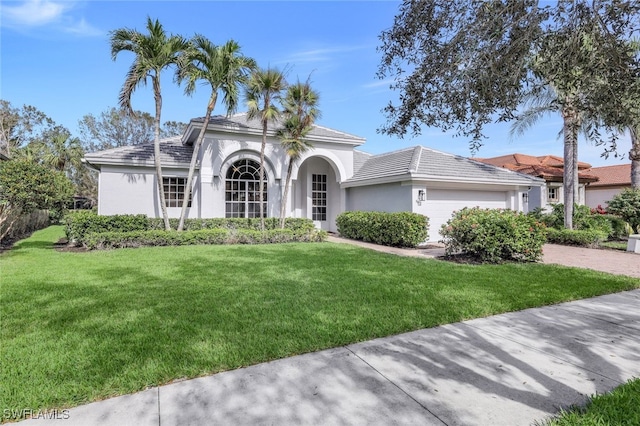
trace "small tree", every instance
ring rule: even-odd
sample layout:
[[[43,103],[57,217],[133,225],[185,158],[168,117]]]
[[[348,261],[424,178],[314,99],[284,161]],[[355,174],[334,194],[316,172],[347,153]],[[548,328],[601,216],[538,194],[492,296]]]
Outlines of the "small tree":
[[[63,172],[53,170],[47,167],[28,160],[13,160],[0,163],[0,241],[9,233],[20,215],[29,214],[35,210],[42,209],[54,210],[59,212],[63,210],[73,195],[73,186]]]
[[[608,212],[619,216],[629,224],[634,232],[640,233],[640,189],[629,189],[629,188],[614,196],[612,200],[608,202],[608,206],[607,208]]]

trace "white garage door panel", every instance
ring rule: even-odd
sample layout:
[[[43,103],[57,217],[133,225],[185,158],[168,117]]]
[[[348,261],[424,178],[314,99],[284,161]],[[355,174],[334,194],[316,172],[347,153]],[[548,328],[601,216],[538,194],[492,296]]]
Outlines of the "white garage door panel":
[[[454,211],[458,211],[465,207],[498,208],[507,208],[507,192],[499,191],[473,191],[451,190],[443,190],[427,189],[427,214],[430,224],[429,241],[439,241],[442,237],[439,233],[440,227],[450,219]]]

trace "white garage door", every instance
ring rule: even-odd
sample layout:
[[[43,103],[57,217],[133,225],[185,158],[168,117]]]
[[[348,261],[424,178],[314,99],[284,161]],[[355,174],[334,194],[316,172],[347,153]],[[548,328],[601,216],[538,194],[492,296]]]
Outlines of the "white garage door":
[[[451,218],[453,212],[460,210],[465,207],[498,208],[507,208],[507,192],[501,191],[473,191],[455,190],[427,189],[426,203],[430,226],[429,237],[429,241],[439,241],[442,237],[439,233],[440,227]]]

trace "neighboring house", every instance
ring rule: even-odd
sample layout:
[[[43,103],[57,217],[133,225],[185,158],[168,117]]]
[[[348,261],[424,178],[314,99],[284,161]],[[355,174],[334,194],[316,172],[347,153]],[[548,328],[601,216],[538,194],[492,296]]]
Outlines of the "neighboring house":
[[[541,187],[534,187],[527,195],[528,210],[530,211],[536,208],[541,208],[547,210],[551,204],[563,203],[564,197],[563,183],[564,165],[563,158],[551,155],[539,156],[533,156],[516,153],[492,158],[474,158],[478,161],[539,178],[545,180],[545,185]],[[579,191],[579,204],[584,206],[586,197],[585,188],[592,183],[598,180],[598,177],[589,173],[590,164],[578,161]]]
[[[598,181],[590,183],[586,188],[586,205],[592,208],[596,208],[600,205],[606,208],[606,203],[612,199],[616,195],[626,188],[631,188],[631,163],[619,165],[596,167],[587,170],[588,173],[599,178]]]
[[[544,185],[544,180],[419,146],[374,156],[356,149],[365,142],[363,138],[316,125],[306,138],[314,145],[293,165],[292,186],[286,208],[286,216],[312,219],[318,228],[336,232],[335,218],[343,211],[356,210],[396,212],[409,211],[424,214],[430,218],[430,241],[440,240],[439,230],[455,210],[474,206],[525,210],[523,195],[532,188]],[[259,158],[262,132],[260,121],[247,119],[245,113],[228,117],[213,117],[208,127],[198,161],[192,198],[189,205],[188,218],[236,217],[258,217],[261,199],[268,217],[279,215],[288,161],[271,124],[269,129],[265,157],[266,187],[259,191]],[[140,213],[155,217],[161,216],[156,188],[153,160],[153,143],[141,145],[122,147],[86,155],[84,161],[99,172],[98,212],[103,215]],[[161,144],[161,159],[163,167],[164,188],[169,215],[178,218],[184,197],[184,190],[193,145],[204,119],[192,119],[183,136],[163,140]]]

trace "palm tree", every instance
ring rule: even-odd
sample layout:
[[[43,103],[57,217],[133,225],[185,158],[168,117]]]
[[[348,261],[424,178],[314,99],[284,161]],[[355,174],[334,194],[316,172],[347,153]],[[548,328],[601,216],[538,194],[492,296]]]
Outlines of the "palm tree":
[[[261,229],[264,230],[264,203],[262,199],[262,195],[264,191],[264,169],[266,140],[269,121],[274,122],[280,117],[280,112],[274,103],[280,99],[282,90],[286,88],[286,83],[284,75],[281,71],[273,68],[255,70],[250,76],[247,88],[246,97],[248,109],[247,119],[259,118],[262,124],[262,140],[260,158],[260,211]]]
[[[123,28],[110,32],[111,53],[113,61],[121,51],[129,51],[135,54],[135,59],[128,72],[119,97],[120,106],[132,114],[131,97],[134,91],[139,87],[147,84],[147,79],[151,77],[155,102],[154,159],[157,178],[157,187],[160,200],[160,204],[166,231],[171,229],[168,216],[163,186],[162,169],[160,155],[160,127],[162,103],[160,75],[165,68],[177,64],[182,52],[186,50],[189,44],[183,37],[176,35],[168,35],[158,20],[154,21],[148,16],[146,28],[149,34],[143,34],[134,29]]]
[[[69,134],[65,132],[57,132],[45,146],[45,151],[43,155],[43,163],[59,171],[65,171],[69,176],[71,167],[80,167],[80,161],[84,154],[79,138],[71,138]]]
[[[590,130],[594,125],[598,127],[598,123],[585,122],[582,115],[575,105],[574,94],[562,94],[551,86],[547,85],[542,92],[527,98],[525,105],[526,109],[520,114],[512,125],[510,133],[512,137],[516,135],[521,135],[530,128],[545,115],[551,113],[560,113],[563,119],[563,127],[561,132],[564,140],[564,172],[563,176],[565,228],[572,229],[574,204],[579,203],[578,154],[578,134],[581,132],[588,136]]]
[[[221,46],[217,46],[201,35],[195,35],[191,42],[193,48],[186,52],[184,60],[178,72],[178,82],[187,81],[185,92],[189,96],[194,93],[197,82],[201,80],[210,85],[211,93],[207,107],[204,122],[194,145],[180,218],[178,226],[178,232],[183,230],[188,201],[191,194],[193,177],[198,156],[211,115],[216,105],[219,91],[223,94],[223,103],[226,107],[228,116],[237,109],[239,94],[239,86],[247,82],[249,72],[257,67],[254,60],[240,54],[240,46],[231,39]]]
[[[309,79],[304,83],[298,82],[294,85],[288,87],[283,101],[282,99],[284,120],[283,127],[278,130],[277,135],[281,140],[281,144],[287,155],[289,160],[285,184],[284,193],[281,205],[280,216],[280,227],[284,229],[286,205],[288,199],[292,169],[294,162],[298,160],[302,154],[313,146],[306,138],[316,119],[320,117],[321,113],[317,106],[319,99],[319,93],[312,89]]]

